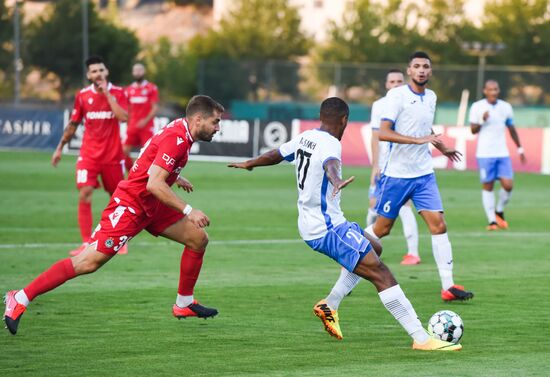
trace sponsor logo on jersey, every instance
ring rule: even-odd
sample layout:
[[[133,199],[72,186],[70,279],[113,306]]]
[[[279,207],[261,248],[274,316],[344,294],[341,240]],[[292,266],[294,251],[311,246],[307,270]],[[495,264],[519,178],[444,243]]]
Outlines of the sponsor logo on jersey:
[[[170,157],[170,156],[165,153],[164,153],[162,157],[162,158],[166,163],[168,165],[175,165],[175,159]]]
[[[105,247],[110,248],[112,248],[114,245],[114,240],[111,238],[107,238],[109,239],[105,240]]]
[[[92,120],[98,120],[113,119],[115,114],[111,111],[91,111],[86,114],[86,118]]]
[[[110,214],[108,216],[111,222],[113,228],[115,228],[119,221],[121,217],[124,213],[127,208],[127,207],[119,205],[115,210],[115,211]],[[118,203],[120,200],[118,202],[116,201],[117,197],[114,201]]]
[[[147,97],[139,96],[134,96],[130,98],[130,103],[137,104],[141,104],[146,103],[148,99]]]

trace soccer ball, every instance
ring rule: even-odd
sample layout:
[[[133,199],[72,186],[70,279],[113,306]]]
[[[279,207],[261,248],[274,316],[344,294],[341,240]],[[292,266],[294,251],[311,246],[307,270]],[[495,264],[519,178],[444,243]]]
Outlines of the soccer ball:
[[[462,337],[464,329],[463,322],[459,315],[449,310],[443,310],[436,313],[430,318],[427,329],[430,335],[442,340],[454,343],[458,343]]]

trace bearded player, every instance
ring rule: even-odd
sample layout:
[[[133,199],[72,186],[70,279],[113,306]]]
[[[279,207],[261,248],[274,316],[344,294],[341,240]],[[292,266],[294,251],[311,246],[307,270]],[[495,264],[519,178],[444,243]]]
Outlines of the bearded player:
[[[132,76],[136,80],[125,89],[129,104],[128,111],[128,119],[127,136],[123,146],[123,150],[126,157],[125,160],[126,169],[130,172],[133,162],[130,156],[131,149],[143,147],[148,140],[153,136],[154,130],[154,118],[157,112],[159,99],[157,86],[145,79],[145,75],[146,71],[144,65],[140,63],[136,63],[132,68]]]
[[[208,242],[208,236],[204,228],[210,224],[209,218],[202,212],[181,199],[170,187],[175,183],[189,193],[193,190],[193,185],[179,174],[186,164],[192,144],[196,141],[210,141],[218,130],[224,107],[208,96],[194,96],[186,108],[186,118],[177,119],[155,134],[142,150],[127,179],[120,182],[103,213],[101,220],[84,251],[76,256],[58,261],[22,289],[7,292],[5,298],[6,307],[4,317],[7,329],[15,335],[22,315],[32,300],[78,276],[95,272],[117,254],[125,244],[144,229],[155,236],[161,236],[184,245],[180,266],[180,275],[177,298],[172,310],[173,315],[178,318],[194,317],[205,318],[213,317],[218,314],[218,310],[203,306],[194,299],[194,289],[202,266],[204,253]]]
[[[71,257],[77,255],[85,249],[91,236],[93,223],[92,210],[92,198],[94,190],[100,186],[99,176],[105,189],[111,196],[118,184],[124,177],[124,157],[121,143],[119,122],[128,120],[126,96],[122,87],[115,86],[108,81],[109,72],[102,58],[98,56],[90,56],[85,63],[87,67],[87,77],[91,85],[79,91],[75,99],[74,106],[70,120],[57,147],[52,156],[52,164],[55,168],[61,159],[63,147],[72,139],[79,125],[83,120],[85,129],[79,156],[76,165],[76,183],[78,191],[78,221],[82,242],[80,247],[70,252]],[[120,253],[126,253],[126,247]]]

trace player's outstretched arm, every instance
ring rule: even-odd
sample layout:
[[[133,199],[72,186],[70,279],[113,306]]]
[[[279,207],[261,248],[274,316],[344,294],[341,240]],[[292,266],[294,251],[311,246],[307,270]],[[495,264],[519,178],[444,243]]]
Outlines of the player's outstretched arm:
[[[56,167],[61,159],[63,147],[71,140],[75,133],[79,124],[71,120],[65,129],[61,138],[52,156],[51,162],[52,166]]]
[[[339,160],[335,159],[331,159],[326,162],[324,166],[325,171],[327,175],[328,180],[333,186],[333,196],[337,195],[340,190],[344,188],[354,180],[356,176],[352,176],[345,180],[340,179],[340,174],[341,164]]]
[[[382,120],[381,122],[379,134],[378,136],[380,141],[387,141],[400,144],[423,144],[430,143],[437,139],[439,135],[430,135],[423,137],[412,137],[403,135],[397,132],[392,129],[393,122],[386,120]]]
[[[179,197],[175,193],[166,182],[166,180],[170,173],[157,165],[152,164],[149,170],[149,176],[146,188],[152,194],[164,204],[180,212],[184,212],[184,211],[188,204]],[[187,218],[196,225],[202,228],[208,226],[210,222],[209,218],[201,211],[197,209],[191,209],[191,212],[187,213]]]
[[[283,161],[284,159],[277,148],[272,150],[267,152],[261,155],[256,158],[243,162],[239,163],[231,163],[227,165],[228,167],[244,169],[251,171],[256,167],[261,166],[266,166],[275,165]]]

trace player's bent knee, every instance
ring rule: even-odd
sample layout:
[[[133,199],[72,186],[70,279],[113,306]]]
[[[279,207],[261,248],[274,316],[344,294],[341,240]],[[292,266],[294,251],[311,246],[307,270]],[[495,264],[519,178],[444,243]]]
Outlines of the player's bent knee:
[[[446,233],[447,231],[446,223],[443,221],[440,222],[436,224],[433,224],[430,228],[431,232],[433,235],[437,235]]]
[[[86,187],[82,187],[79,191],[78,199],[82,202],[90,202],[92,198],[94,188],[90,186],[84,186]]]
[[[185,244],[189,247],[194,250],[205,250],[208,244],[209,240],[208,235],[205,231],[201,229],[193,238],[188,240]]]

